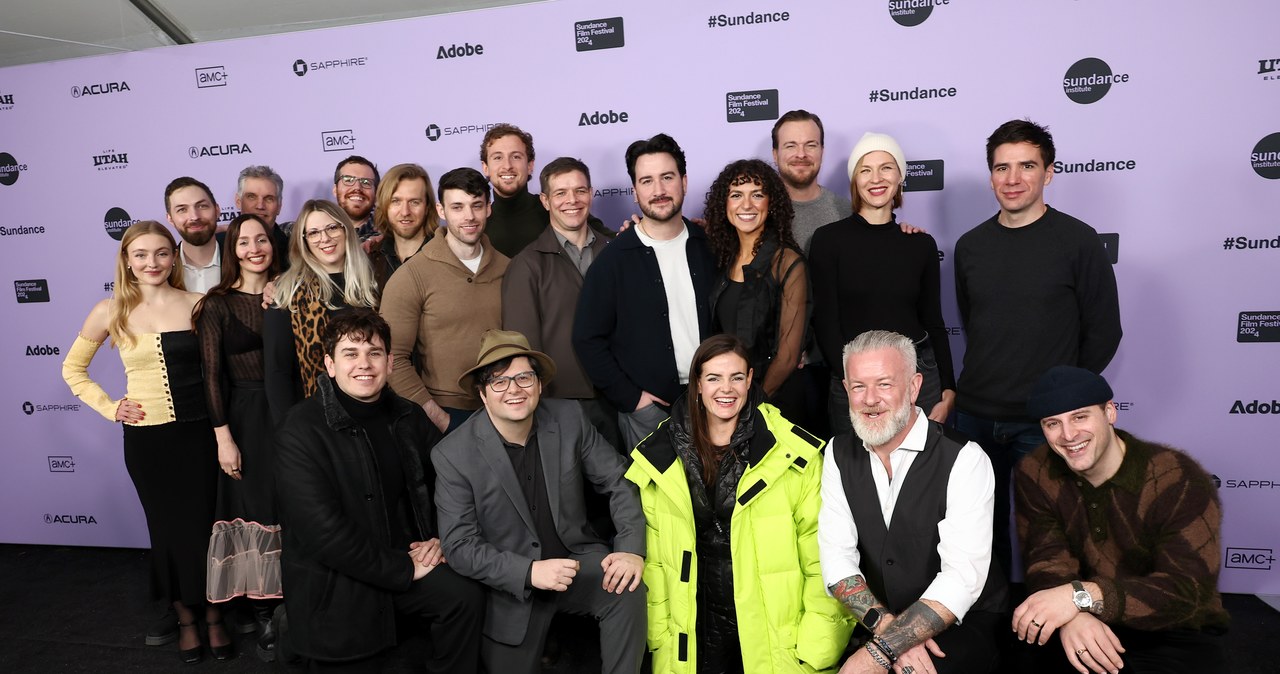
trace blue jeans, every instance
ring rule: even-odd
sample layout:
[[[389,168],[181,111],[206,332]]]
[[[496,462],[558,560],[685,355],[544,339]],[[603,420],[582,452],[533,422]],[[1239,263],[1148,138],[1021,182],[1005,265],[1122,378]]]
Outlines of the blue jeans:
[[[991,460],[995,479],[995,490],[993,528],[993,554],[1007,575],[1012,575],[1013,542],[1010,524],[1011,506],[1012,470],[1022,458],[1046,441],[1039,423],[1027,421],[999,421],[972,415],[962,411],[956,411],[956,429],[980,445]]]

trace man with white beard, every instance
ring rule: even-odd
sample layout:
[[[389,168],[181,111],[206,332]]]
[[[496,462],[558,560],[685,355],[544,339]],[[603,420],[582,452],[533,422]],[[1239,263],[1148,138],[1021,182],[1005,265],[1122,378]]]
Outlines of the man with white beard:
[[[931,420],[914,404],[921,385],[913,341],[900,334],[878,330],[862,333],[844,348],[845,380],[853,432],[834,437],[824,469],[818,535],[824,584],[871,634],[867,643],[845,662],[840,674],[893,671],[910,674],[991,672],[997,663],[996,631],[1007,605],[1006,580],[991,556],[994,471],[982,448]]]

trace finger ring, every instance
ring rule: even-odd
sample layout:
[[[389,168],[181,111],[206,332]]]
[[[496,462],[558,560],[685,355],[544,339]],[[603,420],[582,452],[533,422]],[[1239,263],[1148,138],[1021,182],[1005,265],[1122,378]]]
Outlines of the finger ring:
[[[1042,628],[1043,624],[1033,619],[1031,622],[1032,625],[1038,628]]]
[[[1079,656],[1089,652],[1087,648],[1079,648],[1081,649],[1076,649],[1075,653]]]
[[[902,674],[911,674],[914,670],[913,666],[908,665],[908,666],[902,668]]]

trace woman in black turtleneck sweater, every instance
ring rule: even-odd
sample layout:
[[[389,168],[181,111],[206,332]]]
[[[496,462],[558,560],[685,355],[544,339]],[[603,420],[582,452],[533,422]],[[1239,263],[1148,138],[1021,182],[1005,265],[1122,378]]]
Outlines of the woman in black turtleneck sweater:
[[[848,162],[854,215],[818,229],[811,242],[810,269],[814,301],[814,325],[820,349],[833,370],[829,413],[834,433],[850,430],[847,392],[843,389],[843,346],[866,330],[890,330],[907,336],[916,342],[919,372],[925,377],[917,402],[929,418],[945,423],[953,408],[955,383],[951,353],[941,312],[939,255],[935,240],[926,233],[905,234],[895,220],[894,209],[901,207],[905,163],[901,149],[891,136],[867,132],[855,147]]]

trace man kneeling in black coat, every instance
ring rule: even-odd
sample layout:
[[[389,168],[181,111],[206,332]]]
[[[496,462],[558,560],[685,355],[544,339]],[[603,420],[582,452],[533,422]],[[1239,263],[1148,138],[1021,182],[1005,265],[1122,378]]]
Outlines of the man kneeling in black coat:
[[[431,624],[431,648],[427,672],[476,673],[485,594],[482,586],[457,574],[446,562],[440,548],[431,491],[435,475],[428,455],[441,435],[420,407],[394,393],[386,383],[393,364],[388,348],[391,332],[385,320],[370,310],[352,310],[333,317],[322,337],[328,377],[320,377],[317,394],[293,407],[277,434],[276,476],[283,537],[283,586],[289,621],[288,648],[312,660],[314,669],[343,668],[379,670],[382,653],[396,644],[396,613],[424,619]]]

